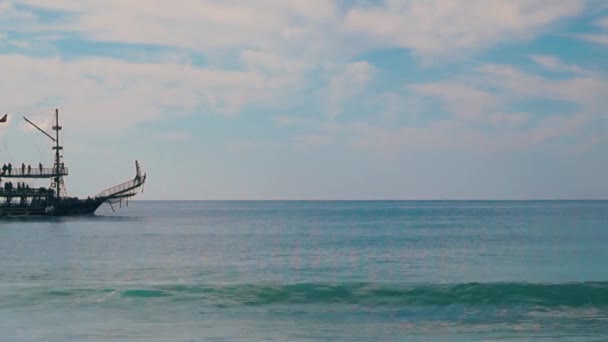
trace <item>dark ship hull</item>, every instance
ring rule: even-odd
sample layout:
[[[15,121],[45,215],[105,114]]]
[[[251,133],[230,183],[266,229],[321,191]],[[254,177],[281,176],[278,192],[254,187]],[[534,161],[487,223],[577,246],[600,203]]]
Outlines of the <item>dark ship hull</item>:
[[[51,200],[44,203],[0,205],[0,217],[30,217],[53,216],[66,216],[89,215],[93,215],[98,208],[106,201],[98,198],[92,199],[62,198],[63,199]]]

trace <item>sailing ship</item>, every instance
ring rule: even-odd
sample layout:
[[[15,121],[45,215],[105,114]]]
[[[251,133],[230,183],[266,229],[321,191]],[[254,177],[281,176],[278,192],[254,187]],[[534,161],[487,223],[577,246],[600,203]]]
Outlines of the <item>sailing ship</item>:
[[[59,110],[55,109],[55,123],[52,128],[54,136],[42,129],[24,116],[24,120],[53,141],[52,149],[54,153],[53,167],[45,167],[40,163],[34,168],[25,165],[15,166],[9,163],[3,165],[0,171],[0,217],[45,216],[92,215],[103,203],[108,203],[114,212],[114,205],[118,204],[122,207],[123,200],[128,206],[128,199],[136,195],[141,189],[143,193],[143,186],[146,180],[146,173],[142,174],[139,163],[135,161],[136,174],[133,179],[102,191],[95,196],[82,199],[75,197],[69,197],[65,189],[64,177],[68,176],[69,172],[63,161],[63,148],[60,144],[60,133],[62,129],[59,123]],[[24,180],[46,179],[50,180],[50,187],[31,188]],[[6,114],[0,121],[6,123]]]

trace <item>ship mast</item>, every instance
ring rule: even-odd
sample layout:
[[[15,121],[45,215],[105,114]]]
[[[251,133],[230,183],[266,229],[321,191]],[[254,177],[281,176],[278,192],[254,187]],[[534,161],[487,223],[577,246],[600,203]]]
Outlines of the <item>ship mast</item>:
[[[59,124],[59,118],[58,109],[55,109],[55,124],[52,128],[55,132],[55,146],[52,147],[55,152],[54,171],[55,171],[53,184],[51,185],[55,187],[57,199],[61,197],[61,189],[64,183],[63,180],[62,173],[60,169],[61,165],[61,158],[60,151],[64,148],[60,146],[59,135],[59,131],[63,128]]]
[[[56,194],[56,198],[61,198],[63,192],[67,197],[63,176],[67,176],[67,170],[62,162],[62,157],[61,152],[64,148],[60,144],[60,132],[62,128],[59,124],[59,116],[58,109],[55,109],[55,123],[52,129],[56,132],[54,137],[35,124],[24,116],[24,120],[51,139],[56,144],[51,148],[55,151],[53,165],[51,168],[42,168],[41,164],[39,172],[33,173],[29,169],[26,175],[25,170],[19,172],[17,171],[19,177],[30,178],[51,178],[51,188]]]

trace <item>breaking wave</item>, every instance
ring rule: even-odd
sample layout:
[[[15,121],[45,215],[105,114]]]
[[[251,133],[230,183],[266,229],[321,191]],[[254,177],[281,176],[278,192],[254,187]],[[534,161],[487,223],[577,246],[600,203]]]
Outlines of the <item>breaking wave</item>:
[[[118,299],[143,300],[198,301],[218,307],[257,306],[280,304],[350,304],[370,306],[391,306],[396,307],[419,306],[439,306],[462,305],[469,306],[486,305],[499,306],[520,305],[546,307],[564,306],[569,307],[608,307],[608,282],[587,282],[583,283],[548,284],[512,283],[475,283],[451,284],[396,285],[369,283],[352,283],[334,284],[312,283],[284,284],[184,285],[143,286],[136,288],[86,288],[22,289],[17,293],[11,294],[11,298],[35,300],[39,302],[70,299],[77,302],[104,302]]]

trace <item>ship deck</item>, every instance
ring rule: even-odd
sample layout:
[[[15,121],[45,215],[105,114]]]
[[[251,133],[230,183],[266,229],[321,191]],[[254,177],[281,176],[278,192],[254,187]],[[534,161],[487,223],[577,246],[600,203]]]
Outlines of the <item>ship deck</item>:
[[[2,171],[0,174],[0,178],[52,178],[60,176],[68,176],[68,168],[63,168],[30,168],[32,169],[24,168],[12,168],[9,172],[9,170]]]

